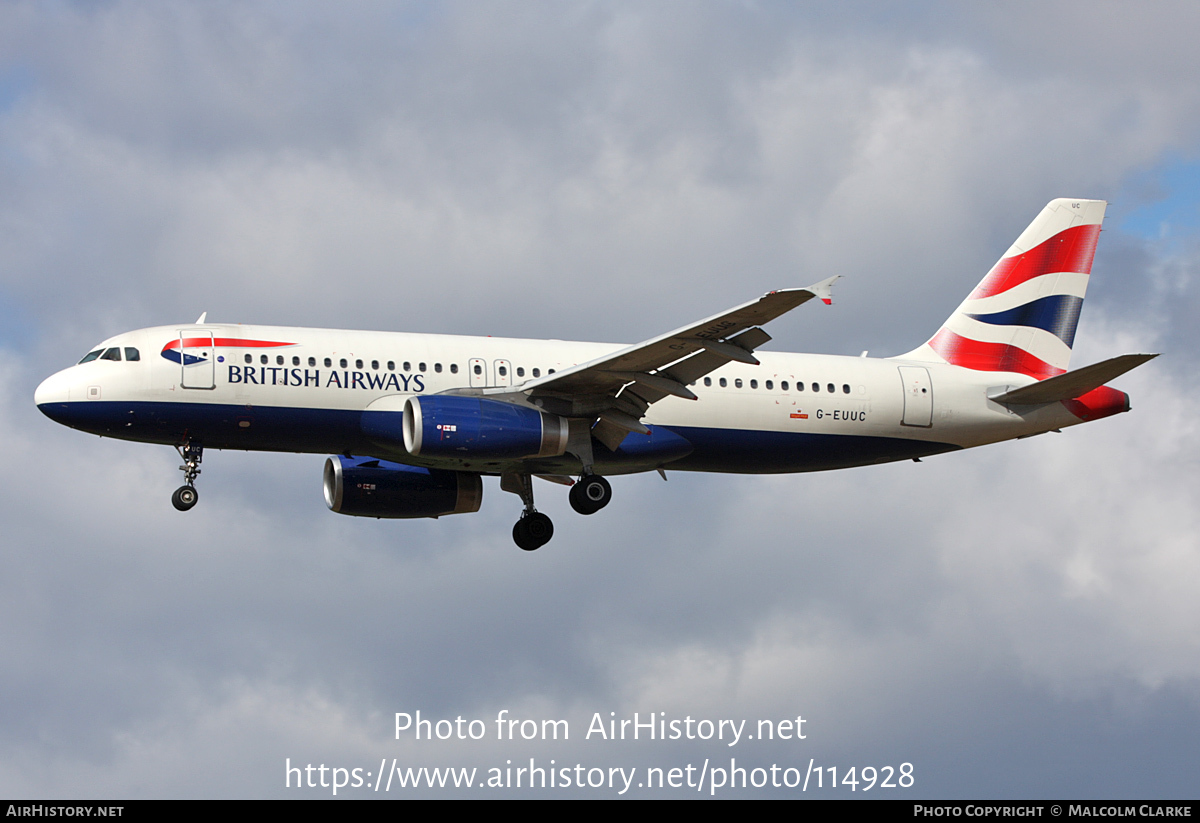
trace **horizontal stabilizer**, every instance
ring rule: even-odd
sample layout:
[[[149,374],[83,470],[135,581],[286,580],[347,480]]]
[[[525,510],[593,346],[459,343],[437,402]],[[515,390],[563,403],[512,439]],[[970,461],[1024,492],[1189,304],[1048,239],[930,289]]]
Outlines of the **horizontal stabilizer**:
[[[1022,405],[1038,405],[1077,398],[1105,384],[1109,381],[1158,356],[1157,354],[1126,354],[1076,370],[1067,372],[1018,389],[1005,392],[989,399],[999,403]]]

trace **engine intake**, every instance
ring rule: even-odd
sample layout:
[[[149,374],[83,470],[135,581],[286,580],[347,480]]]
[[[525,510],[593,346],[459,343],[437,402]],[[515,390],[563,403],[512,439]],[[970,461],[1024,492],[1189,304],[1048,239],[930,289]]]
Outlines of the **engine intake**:
[[[568,427],[566,419],[536,409],[483,398],[447,395],[409,397],[403,411],[403,439],[406,450],[413,455],[440,457],[470,457],[486,459],[509,459],[532,457],[553,457],[563,455],[567,447]]]
[[[325,464],[323,486],[326,503],[332,511],[346,515],[385,518],[403,518],[438,517],[451,514],[478,512],[482,499],[482,483],[480,474],[423,468],[368,458],[339,456],[328,458]]]

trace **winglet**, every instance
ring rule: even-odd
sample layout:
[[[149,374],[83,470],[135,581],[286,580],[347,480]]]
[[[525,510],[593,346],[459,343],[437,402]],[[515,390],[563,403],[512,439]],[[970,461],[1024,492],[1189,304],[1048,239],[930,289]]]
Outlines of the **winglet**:
[[[834,276],[809,286],[804,289],[823,301],[827,305],[832,305],[832,284],[842,275],[834,275]]]
[[[200,315],[194,325],[201,325],[205,324],[206,320],[207,312],[205,311]]]

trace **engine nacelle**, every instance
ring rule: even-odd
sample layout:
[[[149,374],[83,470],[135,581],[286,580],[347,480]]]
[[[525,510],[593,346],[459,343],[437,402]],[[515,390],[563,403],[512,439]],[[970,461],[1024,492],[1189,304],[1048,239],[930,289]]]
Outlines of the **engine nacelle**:
[[[568,425],[566,419],[539,410],[485,398],[449,395],[413,396],[406,401],[403,414],[403,439],[406,450],[413,455],[440,457],[467,457],[485,459],[511,459],[531,457],[553,457],[563,455],[567,447]]]
[[[478,512],[482,499],[482,483],[480,475],[476,473],[429,469],[367,458],[328,457],[324,470],[324,494],[327,505],[334,512],[350,515],[383,518],[402,518],[437,517],[450,514]]]

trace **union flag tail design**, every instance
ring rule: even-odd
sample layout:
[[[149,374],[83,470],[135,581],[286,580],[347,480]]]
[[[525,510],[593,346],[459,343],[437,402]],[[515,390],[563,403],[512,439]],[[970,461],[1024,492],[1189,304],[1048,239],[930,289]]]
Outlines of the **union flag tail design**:
[[[945,362],[974,370],[1023,373],[1040,380],[1066,372],[1107,202],[1096,200],[1058,199],[1049,203],[929,341],[900,359]]]

